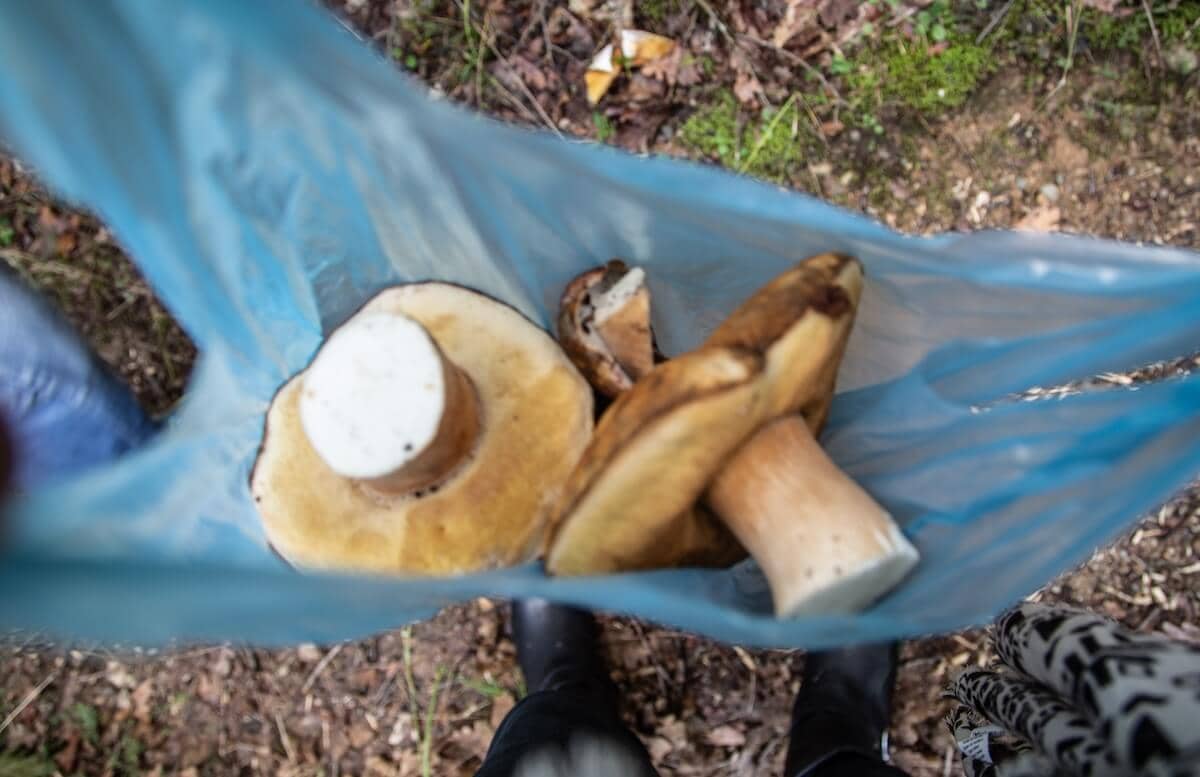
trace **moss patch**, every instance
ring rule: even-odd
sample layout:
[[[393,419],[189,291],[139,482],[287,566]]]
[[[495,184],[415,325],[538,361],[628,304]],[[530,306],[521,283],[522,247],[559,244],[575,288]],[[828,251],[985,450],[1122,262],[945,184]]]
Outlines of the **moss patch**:
[[[0,777],[51,777],[57,773],[57,767],[53,761],[41,756],[22,756],[6,753],[0,753]]]
[[[843,96],[849,104],[853,119],[860,125],[881,132],[880,116],[897,114],[917,114],[931,116],[959,106],[972,94],[995,64],[989,48],[975,44],[970,36],[953,33],[946,40],[935,44],[923,38],[906,41],[896,37],[873,49],[863,49],[854,60],[848,60],[842,80]]]
[[[786,181],[797,167],[808,157],[816,141],[813,130],[798,104],[805,98],[795,95],[779,108],[765,108],[759,116],[743,116],[733,94],[727,90],[715,94],[713,101],[690,116],[680,129],[680,139],[689,148],[733,170],[777,182]]]

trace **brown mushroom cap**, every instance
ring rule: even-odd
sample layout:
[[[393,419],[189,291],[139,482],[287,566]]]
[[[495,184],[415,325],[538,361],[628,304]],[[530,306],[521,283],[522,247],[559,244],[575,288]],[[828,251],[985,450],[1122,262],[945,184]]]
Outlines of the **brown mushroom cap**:
[[[708,338],[706,346],[742,347],[764,354],[766,361],[767,404],[763,412],[768,419],[797,412],[802,414],[815,435],[824,425],[833,395],[837,373],[853,323],[863,286],[862,266],[855,258],[841,254],[827,253],[809,258],[772,280],[739,306]]]
[[[564,488],[546,566],[553,574],[576,575],[676,566],[685,563],[704,565],[727,563],[744,554],[733,537],[705,511],[694,508],[713,472],[752,430],[762,396],[760,378],[765,364],[759,355],[742,349],[716,347],[693,352],[659,365],[631,390],[621,395],[602,417],[592,441]]]
[[[381,292],[356,315],[391,312],[405,315],[423,325],[440,350],[471,382],[478,402],[479,432],[472,453],[440,481],[416,493],[390,495],[334,472],[318,455],[303,431],[299,413],[303,371],[281,388],[269,408],[263,442],[250,485],[271,545],[287,560],[301,567],[394,573],[453,574],[519,563],[537,556],[551,509],[592,434],[593,419],[592,392],[554,340],[515,310],[485,295],[443,282],[399,286]]]

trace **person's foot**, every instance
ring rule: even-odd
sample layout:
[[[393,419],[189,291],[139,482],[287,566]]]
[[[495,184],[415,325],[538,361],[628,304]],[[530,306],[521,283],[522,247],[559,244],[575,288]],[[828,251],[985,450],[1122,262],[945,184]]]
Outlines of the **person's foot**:
[[[616,706],[616,689],[598,652],[598,627],[592,614],[588,611],[554,603],[543,599],[525,599],[512,601],[512,630],[518,658],[529,693],[574,686],[595,697],[596,702]]]
[[[884,736],[888,726],[897,659],[897,643],[872,644],[809,654],[806,658],[802,684],[793,709],[786,774],[792,777],[805,774],[818,765],[840,754],[857,754],[877,761],[884,757]]]

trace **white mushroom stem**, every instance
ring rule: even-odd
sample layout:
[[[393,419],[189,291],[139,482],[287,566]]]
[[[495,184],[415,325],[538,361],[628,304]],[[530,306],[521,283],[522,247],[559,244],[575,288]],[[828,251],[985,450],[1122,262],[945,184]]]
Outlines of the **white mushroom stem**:
[[[395,313],[372,313],[356,316],[329,337],[304,375],[299,407],[302,428],[316,453],[334,472],[387,494],[401,494],[433,486],[458,466],[474,447],[480,424],[477,396],[469,378],[446,358],[420,323]]]
[[[737,451],[708,489],[707,500],[760,565],[770,585],[777,615],[783,616],[860,611],[900,581],[918,561],[918,555],[887,512],[828,458],[800,416],[788,416],[766,425]]]

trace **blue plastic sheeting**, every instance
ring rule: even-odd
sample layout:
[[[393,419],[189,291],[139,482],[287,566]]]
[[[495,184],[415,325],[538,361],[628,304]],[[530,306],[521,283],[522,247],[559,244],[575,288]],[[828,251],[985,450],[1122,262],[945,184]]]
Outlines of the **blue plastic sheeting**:
[[[101,213],[203,352],[187,400],[154,442],[104,468],[23,497],[14,507],[0,579],[0,624],[77,637],[145,641],[230,638],[266,643],[344,638],[402,624],[469,596],[540,596],[639,616],[741,644],[814,647],[940,631],[979,623],[1089,554],[1200,471],[1200,377],[1039,402],[998,402],[1011,392],[1188,353],[1200,342],[1200,254],[1065,237],[1002,233],[912,239],[820,202],[702,166],[633,156],[492,123],[432,99],[321,11],[292,1],[25,3],[0,2],[0,134],[59,191]],[[305,365],[325,334],[378,289],[397,282],[434,277],[480,288],[546,325],[563,284],[578,271],[616,255],[648,268],[661,344],[669,354],[691,347],[757,286],[807,254],[841,250],[861,257],[870,277],[825,442],[835,459],[893,512],[923,553],[923,564],[905,584],[863,615],[781,621],[771,618],[756,570],[679,570],[588,579],[546,579],[534,565],[454,579],[371,580],[298,574],[269,554],[246,484],[269,401],[278,384]]]

